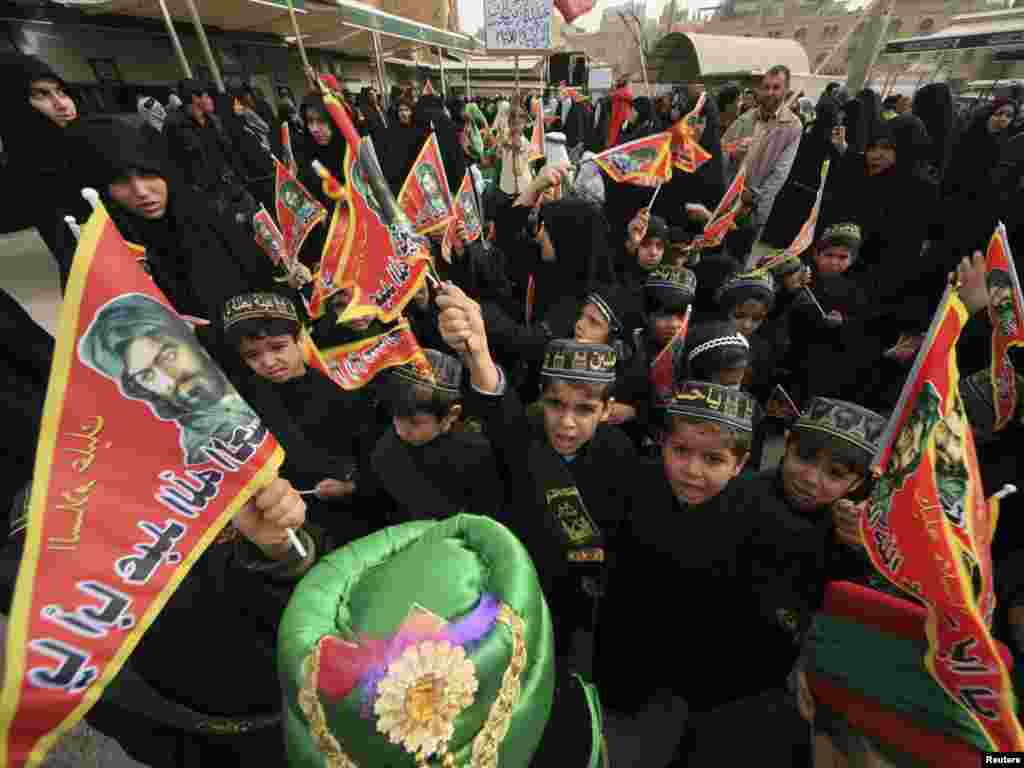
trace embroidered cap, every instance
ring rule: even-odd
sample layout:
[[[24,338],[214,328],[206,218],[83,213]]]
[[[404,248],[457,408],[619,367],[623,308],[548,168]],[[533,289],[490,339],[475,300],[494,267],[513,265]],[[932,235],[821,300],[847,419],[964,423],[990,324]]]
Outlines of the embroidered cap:
[[[269,319],[289,321],[298,324],[299,320],[295,306],[288,298],[272,292],[261,292],[244,294],[233,297],[226,302],[223,311],[223,322],[224,330],[228,330],[233,326],[244,321],[258,319]]]
[[[714,349],[725,347],[735,347],[749,350],[750,347],[749,342],[742,334],[737,333],[723,336],[718,336],[695,346],[688,354],[687,361],[691,362],[701,355]]]
[[[392,370],[392,375],[396,378],[416,384],[428,386],[437,391],[449,394],[457,394],[461,392],[463,376],[463,365],[457,358],[432,349],[424,349],[422,358],[418,357],[412,361]]]
[[[738,304],[750,299],[754,299],[768,303],[773,302],[775,285],[771,272],[767,270],[760,269],[752,271],[736,273],[727,278],[714,294],[715,301],[721,306]]]
[[[655,215],[651,215],[648,221],[648,225],[644,240],[656,239],[660,239],[667,245],[669,242],[669,228],[666,222],[662,217]]]
[[[557,339],[549,342],[546,349],[541,375],[574,381],[601,384],[615,383],[617,355],[612,347],[604,344],[577,342],[570,339]]]
[[[285,741],[290,768],[320,768],[325,765],[353,768],[435,766],[501,766],[511,768],[556,764],[544,756],[544,727],[566,723],[574,736],[557,744],[576,765],[591,764],[594,741],[600,743],[599,708],[592,713],[588,703],[597,699],[568,691],[556,677],[552,623],[536,570],[524,546],[506,527],[489,518],[460,514],[443,521],[415,521],[379,531],[324,556],[298,584],[279,625],[278,666],[285,702]]]
[[[821,397],[814,397],[794,425],[793,430],[800,431],[823,433],[854,446],[867,454],[868,461],[875,454],[879,447],[879,443],[886,428],[887,420],[875,412],[858,405],[846,401]]]
[[[753,432],[755,420],[757,419],[758,407],[755,399],[747,393],[711,382],[687,381],[680,386],[666,405],[667,413],[686,416],[714,422],[744,432]]]
[[[661,265],[648,274],[645,283],[645,294],[649,308],[655,308],[665,310],[681,310],[694,301],[697,288],[697,279],[694,272],[686,268]]]
[[[856,256],[862,243],[862,233],[860,227],[854,223],[840,223],[828,227],[819,239],[819,248],[834,245],[844,246],[850,249],[852,255]]]
[[[624,286],[614,285],[598,286],[587,296],[584,303],[594,304],[608,322],[613,336],[617,336],[623,331],[642,325],[642,316],[639,298],[633,292]]]

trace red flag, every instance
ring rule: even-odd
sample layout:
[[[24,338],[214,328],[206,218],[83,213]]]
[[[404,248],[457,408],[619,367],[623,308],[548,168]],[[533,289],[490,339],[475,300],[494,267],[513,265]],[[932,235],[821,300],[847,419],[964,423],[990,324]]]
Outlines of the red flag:
[[[546,155],[543,108],[540,99],[535,98],[533,101],[533,109],[535,116],[530,143],[528,147],[528,152],[527,156],[528,162],[545,159]]]
[[[579,100],[580,96],[579,88],[575,87],[570,87],[563,84],[560,87],[560,98],[570,98],[574,101]]]
[[[555,0],[555,5],[564,18],[565,22],[571,24],[576,18],[587,13],[593,9],[594,5],[593,0]]]
[[[1015,373],[1008,354],[1010,348],[1024,345],[1024,300],[1004,225],[1000,222],[991,239],[986,252],[986,267],[989,296],[989,312],[993,328],[991,344],[991,376],[995,407],[995,427],[997,431],[1003,429],[1016,411],[1018,396]]]
[[[326,215],[324,208],[305,188],[294,174],[282,163],[275,158],[276,178],[276,208],[278,225],[284,237],[289,258],[295,259],[309,233]]]
[[[405,214],[412,223],[417,233],[426,234],[446,228],[452,217],[452,204],[451,195],[436,134],[432,131],[420,151],[399,193],[398,202]]]
[[[194,334],[143,270],[130,267],[140,249],[125,242],[101,204],[83,228],[62,308],[34,472],[26,535],[8,627],[0,733],[0,766],[40,766],[48,750],[91,709],[207,546],[220,546],[218,535],[250,497],[273,479],[284,457],[278,444],[197,341]],[[177,382],[187,377],[202,382],[187,404],[175,396]]]
[[[354,270],[355,260],[351,258],[353,229],[349,227],[350,221],[350,205],[346,197],[346,189],[319,163],[314,163],[314,168],[321,177],[325,192],[336,201],[320,261],[320,265],[314,280],[312,293],[309,305],[309,312],[311,317],[317,318],[323,315],[326,300],[340,289],[351,286],[354,282]]]
[[[346,199],[349,209],[349,233],[346,240],[351,249],[342,257],[353,261],[346,269],[353,272],[353,298],[338,320],[343,323],[353,319],[370,316],[389,322],[396,320],[422,284],[431,261],[427,240],[416,233],[391,192],[380,168],[371,138],[359,136],[340,101],[332,93],[323,93],[325,106],[347,143],[345,162],[348,193]]]
[[[437,95],[432,85],[432,83],[428,78],[424,83],[422,91],[421,96]]]
[[[461,222],[464,226],[468,238],[467,243],[476,242],[482,235],[482,219],[477,204],[473,181],[469,172],[467,171],[456,195],[454,202],[454,215],[446,231],[444,240],[442,244],[442,256],[450,263],[450,257],[457,224]]]
[[[592,158],[614,181],[642,186],[656,186],[669,180],[672,172],[671,137],[670,132],[662,132],[617,146],[603,152]]]
[[[703,248],[713,248],[720,244],[729,232],[736,228],[736,219],[742,206],[742,194],[745,188],[746,169],[741,168],[705,226],[703,233],[688,246],[687,250],[697,250]]]
[[[675,382],[675,371],[681,369],[681,358],[684,348],[692,309],[692,305],[687,307],[685,317],[681,327],[665,347],[655,358],[650,367],[649,378],[654,394],[654,402],[662,402],[670,398],[674,392]]]
[[[336,373],[333,378],[345,390],[354,390],[364,386],[383,370],[415,361],[419,365],[426,365],[429,369],[429,364],[413,333],[406,322],[401,322],[383,334],[361,340],[329,350],[327,356]]]
[[[298,175],[298,167],[292,146],[289,123],[286,121],[281,124],[280,133],[284,160],[283,161],[286,167],[293,177]]]
[[[971,432],[960,395],[955,345],[969,314],[953,289],[948,289],[883,437],[877,468],[879,475],[865,515],[861,518],[861,535],[874,567],[890,582],[926,605],[928,648],[923,662],[931,675],[953,701],[963,707],[985,733],[994,751],[1024,751],[1024,732],[1016,718],[1009,673],[989,630],[994,599],[990,547],[993,522],[989,505],[984,501]]]
[[[674,167],[688,173],[694,173],[697,169],[711,158],[711,154],[701,146],[694,136],[693,124],[700,120],[700,112],[706,100],[706,92],[702,92],[694,109],[688,114],[680,119],[671,129],[672,141],[671,148]]]
[[[618,144],[621,128],[629,116],[633,98],[632,92],[628,85],[612,90],[609,96],[612,111],[609,122],[606,147],[614,147]]]
[[[253,216],[253,222],[256,242],[274,264],[285,269],[289,268],[293,260],[284,237],[270,213],[262,208]]]

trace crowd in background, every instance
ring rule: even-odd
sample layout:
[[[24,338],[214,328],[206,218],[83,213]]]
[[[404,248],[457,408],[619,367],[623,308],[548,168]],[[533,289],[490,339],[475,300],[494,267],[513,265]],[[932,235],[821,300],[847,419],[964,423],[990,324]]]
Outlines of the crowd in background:
[[[436,136],[451,191],[469,174],[480,205],[484,237],[471,243],[461,228],[446,259],[439,233],[429,241],[443,286],[425,286],[404,313],[436,371],[433,383],[385,372],[363,389],[343,392],[303,363],[296,340],[304,327],[325,354],[384,330],[379,320],[337,321],[353,296],[342,289],[319,317],[307,317],[302,299],[325,244],[326,224],[316,227],[298,256],[307,273],[281,276],[253,240],[253,215],[275,205],[275,158],[286,158],[280,126],[287,123],[299,179],[329,212],[334,206],[312,163],[314,159],[345,185],[345,142],[314,83],[300,101],[279,93],[277,110],[251,86],[220,93],[198,80],[183,81],[168,104],[140,97],[137,116],[80,115],[61,75],[34,58],[3,61],[5,174],[26,226],[36,226],[67,282],[76,244],[64,218],[89,216],[80,188],[96,188],[124,237],[147,248],[143,266],[179,313],[211,321],[198,337],[287,450],[282,475],[296,487],[315,488],[305,515],[323,552],[393,523],[471,512],[501,520],[527,545],[553,613],[558,663],[585,669],[597,684],[611,723],[638,730],[654,717],[676,765],[711,765],[723,744],[748,731],[749,751],[763,764],[793,765],[810,746],[791,672],[800,654],[799,642],[831,579],[868,579],[869,564],[843,513],[869,494],[869,452],[841,429],[825,438],[812,422],[853,414],[869,437],[892,410],[951,272],[972,286],[979,279],[976,259],[1001,220],[1016,251],[1023,254],[1024,116],[1017,101],[1001,97],[960,112],[947,85],[930,83],[908,98],[830,86],[816,103],[791,91],[787,69],[773,66],[755,90],[728,83],[708,93],[691,127],[710,158],[693,173],[675,172],[651,203],[653,188],[617,184],[591,160],[606,149],[668,130],[693,111],[705,87],[690,83],[652,100],[624,80],[599,99],[562,87],[537,95],[448,99],[410,84],[394,87],[385,103],[375,87],[341,95],[359,134],[373,138],[384,177],[397,197],[427,137]],[[273,669],[274,617],[259,589],[233,577],[230,559],[188,578],[225,578],[214,590],[185,589],[189,606],[172,603],[128,662],[157,697],[216,715],[245,717],[281,706]],[[0,502],[12,507],[30,481],[54,341],[4,292],[4,419],[10,438]],[[108,696],[89,718],[152,766],[179,765],[183,740],[226,758],[273,766],[280,736],[273,727],[228,739],[191,735],[135,699]],[[1013,622],[1024,599],[1016,504],[1010,498],[993,544],[1002,599],[994,630],[1016,656],[1024,651],[1024,625]],[[991,403],[967,402],[988,492],[1019,476],[1020,417],[999,433],[991,431]],[[741,168],[748,179],[736,227],[717,248],[691,248]],[[686,346],[671,367],[676,390],[700,393],[704,407],[655,396],[649,371],[686,319]],[[957,347],[964,378],[987,372],[991,326],[981,300]],[[225,307],[237,296],[273,291],[291,306],[254,324],[229,327]],[[790,246],[825,184],[813,244],[782,269],[757,269],[764,257]],[[551,490],[572,488],[575,520],[585,546],[552,522]],[[160,667],[176,641],[210,657],[193,670]],[[769,407],[780,384],[806,416],[795,426]],[[4,589],[10,591],[22,541],[12,534],[5,550]],[[544,158],[529,157],[534,121],[545,124]],[[766,444],[786,435],[780,465],[762,462]],[[565,555],[600,548],[600,562]],[[237,617],[258,604],[262,622]],[[573,367],[576,355],[598,361],[585,370]],[[627,754],[619,764],[648,764]]]

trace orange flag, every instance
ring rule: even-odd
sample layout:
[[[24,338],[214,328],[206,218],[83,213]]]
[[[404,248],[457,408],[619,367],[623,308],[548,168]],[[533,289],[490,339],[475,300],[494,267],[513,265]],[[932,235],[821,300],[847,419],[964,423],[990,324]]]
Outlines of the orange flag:
[[[685,318],[681,327],[666,346],[656,357],[650,367],[649,376],[654,395],[655,402],[661,402],[671,397],[674,391],[675,383],[675,372],[682,369],[681,362],[692,309],[692,305],[687,307]]]
[[[482,235],[482,217],[478,208],[471,173],[467,171],[456,195],[454,202],[454,215],[446,231],[444,240],[442,244],[442,256],[450,263],[450,254],[453,248],[453,242],[455,235],[455,229],[458,223],[462,223],[468,237],[467,243],[476,242]]]
[[[693,125],[700,120],[700,112],[706,100],[706,92],[702,92],[694,109],[689,113],[681,118],[671,129],[672,141],[671,147],[674,167],[688,173],[694,173],[697,169],[711,158],[711,154],[701,146],[695,137]]]

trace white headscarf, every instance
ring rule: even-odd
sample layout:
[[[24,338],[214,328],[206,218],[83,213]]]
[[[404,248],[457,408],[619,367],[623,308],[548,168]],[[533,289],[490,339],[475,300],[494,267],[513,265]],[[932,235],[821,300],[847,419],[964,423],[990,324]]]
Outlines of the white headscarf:
[[[605,199],[605,187],[601,172],[596,163],[589,161],[596,155],[592,152],[586,151],[583,155],[575,181],[575,188],[578,195],[584,196],[593,201],[604,203]]]
[[[498,103],[497,113],[492,126],[492,132],[499,143],[507,140],[509,131],[509,115],[512,107],[508,101],[502,101]]]
[[[164,123],[167,116],[167,112],[157,99],[149,96],[140,96],[137,103],[137,108],[138,112],[147,123],[156,130],[162,132]]]

